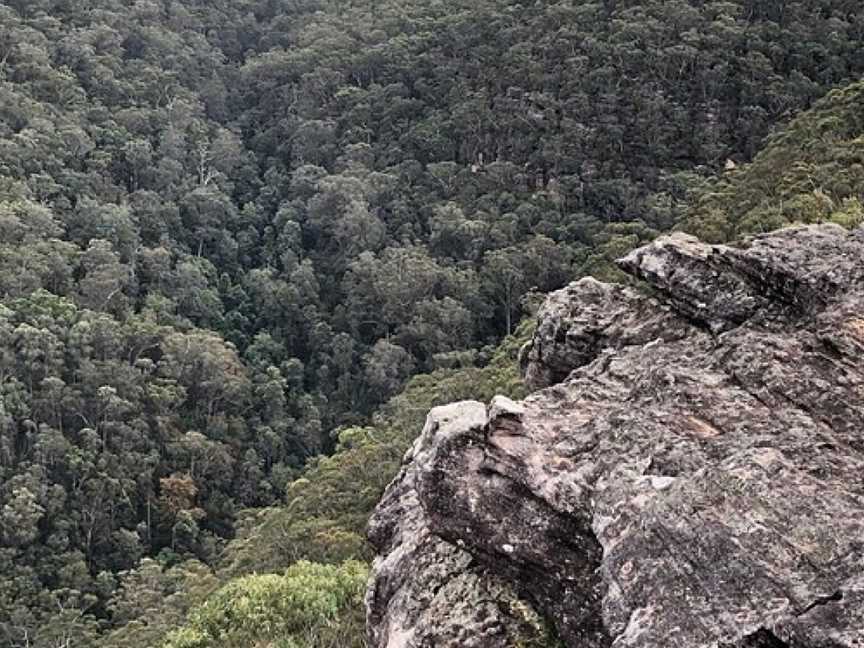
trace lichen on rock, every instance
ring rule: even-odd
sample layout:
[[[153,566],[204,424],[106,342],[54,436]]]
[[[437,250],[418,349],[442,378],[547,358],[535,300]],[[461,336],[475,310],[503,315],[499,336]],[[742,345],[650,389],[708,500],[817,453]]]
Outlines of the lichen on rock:
[[[519,404],[499,396],[488,407],[472,401],[435,410],[371,521],[370,537],[378,552],[367,602],[370,645],[375,648],[520,645],[535,627],[512,609],[531,609],[553,625],[563,645],[582,648],[859,647],[864,641],[864,231],[823,225],[792,228],[752,239],[739,247],[708,245],[685,235],[666,236],[620,260],[621,267],[652,289],[644,292],[585,279],[549,296],[540,313],[536,334],[522,355],[523,372],[536,392]],[[500,605],[509,596],[518,606]]]

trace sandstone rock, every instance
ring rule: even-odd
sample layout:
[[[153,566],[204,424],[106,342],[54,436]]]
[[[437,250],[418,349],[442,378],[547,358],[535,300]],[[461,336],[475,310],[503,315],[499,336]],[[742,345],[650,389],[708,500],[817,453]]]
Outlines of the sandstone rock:
[[[370,646],[377,648],[421,646],[517,646],[526,624],[496,597],[515,591],[554,624],[564,645],[573,647],[658,648],[743,647],[848,648],[864,646],[864,229],[851,232],[828,225],[794,228],[757,238],[740,248],[706,245],[682,234],[666,237],[623,258],[620,266],[649,284],[653,295],[584,279],[549,297],[540,313],[537,334],[521,356],[526,377],[539,390],[520,404],[498,396],[489,407],[467,402],[436,410],[373,518],[369,534],[379,553],[368,600]]]
[[[538,389],[563,381],[573,369],[589,364],[604,350],[651,343],[657,341],[673,341],[683,338],[691,332],[692,327],[669,308],[631,289],[602,283],[590,277],[581,280],[551,295],[546,300],[534,339],[522,350],[520,361],[525,379],[531,388]]]
[[[467,402],[434,409],[429,415],[426,427],[407,455],[405,466],[387,492],[369,526],[369,537],[381,555],[374,563],[374,577],[367,594],[369,645],[393,648],[434,648],[438,646],[459,646],[467,648],[509,648],[522,645],[543,634],[539,618],[530,605],[520,600],[506,581],[475,561],[471,554],[431,533],[426,515],[418,499],[416,479],[437,461],[440,444],[467,431],[482,429],[486,421],[486,406],[476,402]]]

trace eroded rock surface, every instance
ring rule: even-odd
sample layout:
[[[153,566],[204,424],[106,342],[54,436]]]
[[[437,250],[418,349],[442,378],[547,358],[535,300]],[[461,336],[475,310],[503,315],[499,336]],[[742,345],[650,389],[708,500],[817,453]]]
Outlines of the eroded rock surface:
[[[425,470],[433,471],[441,449],[448,439],[463,439],[465,433],[482,432],[486,423],[486,407],[478,402],[465,402],[437,408],[430,413],[427,424],[406,459],[406,464],[385,495],[369,528],[369,538],[382,554],[376,562],[376,574],[367,594],[369,645],[393,648],[456,646],[471,648],[511,648],[522,645],[543,635],[539,617],[531,606],[520,599],[505,579],[475,561],[472,555],[460,548],[461,543],[449,543],[431,532],[428,518],[418,497],[417,480],[426,476]]]
[[[370,645],[376,648],[435,646],[517,646],[521,621],[496,602],[499,590],[517,592],[554,624],[564,645],[573,647],[658,648],[741,647],[848,648],[864,646],[864,232],[825,225],[789,229],[754,239],[741,248],[707,245],[684,235],[668,236],[623,258],[620,266],[652,287],[651,294],[585,279],[549,297],[540,314],[536,336],[523,355],[524,374],[538,391],[519,404],[498,396],[491,404],[465,403],[435,410],[371,522],[370,537],[379,552],[368,599]]]

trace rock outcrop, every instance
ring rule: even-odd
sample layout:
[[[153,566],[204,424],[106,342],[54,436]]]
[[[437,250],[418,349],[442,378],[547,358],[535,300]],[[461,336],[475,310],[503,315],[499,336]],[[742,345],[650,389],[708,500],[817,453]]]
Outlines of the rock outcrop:
[[[518,646],[526,624],[523,606],[501,605],[502,600],[526,601],[556,628],[562,644],[574,648],[671,648],[730,647],[851,648],[864,646],[864,232],[825,225],[795,228],[756,238],[739,248],[708,245],[682,234],[666,237],[621,259],[621,267],[647,284],[646,291],[582,280],[550,296],[540,313],[537,333],[523,353],[524,376],[537,391],[520,404],[498,396],[491,404],[461,403],[434,410],[373,518],[369,536],[378,552],[368,598],[369,641],[373,648]]]

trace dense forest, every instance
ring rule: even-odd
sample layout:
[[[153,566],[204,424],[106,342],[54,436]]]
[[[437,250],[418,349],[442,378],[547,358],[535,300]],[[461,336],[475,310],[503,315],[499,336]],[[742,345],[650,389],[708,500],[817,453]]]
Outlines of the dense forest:
[[[617,276],[610,259],[676,225],[719,242],[791,222],[830,219],[852,226],[864,218],[864,85],[864,10],[856,0],[545,0],[522,4],[509,0],[6,0],[0,11],[0,646],[36,648],[82,647],[361,646],[364,522],[430,405],[457,398],[520,393],[513,357],[540,295],[582,275]],[[255,601],[255,613],[230,608],[237,599]]]

